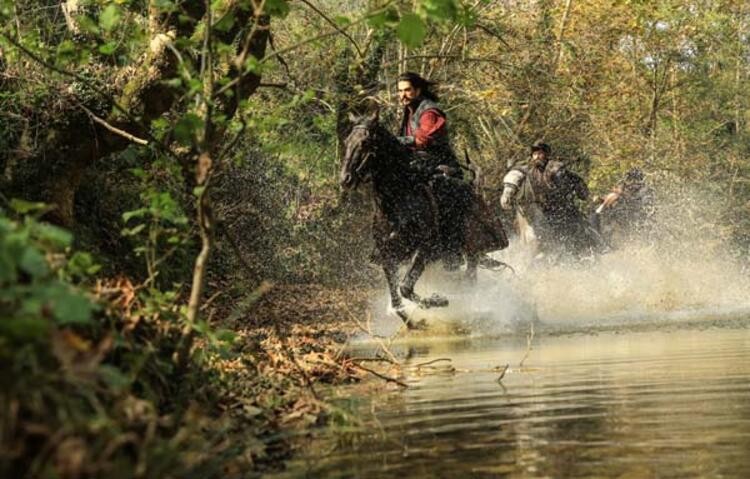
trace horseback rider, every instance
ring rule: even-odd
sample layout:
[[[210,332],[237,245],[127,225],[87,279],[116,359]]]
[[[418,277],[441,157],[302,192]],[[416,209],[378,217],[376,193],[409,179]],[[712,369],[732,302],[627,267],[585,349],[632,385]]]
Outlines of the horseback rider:
[[[464,226],[468,208],[471,202],[471,191],[469,185],[462,181],[463,173],[451,146],[447,128],[446,116],[437,103],[439,98],[430,88],[435,84],[412,72],[407,72],[399,76],[398,83],[399,100],[403,108],[403,118],[397,139],[413,152],[413,159],[410,163],[410,168],[416,180],[427,182],[437,204],[439,229],[446,267],[453,268],[458,267],[464,240]]]
[[[634,233],[640,237],[650,234],[649,222],[654,213],[654,191],[646,184],[643,172],[640,168],[634,167],[629,170],[621,181],[616,184],[608,194],[601,199],[597,199],[598,206],[591,217],[591,224],[596,230],[611,242],[613,236],[618,235],[624,240],[629,240]],[[602,217],[606,218],[606,224],[602,225]]]
[[[593,242],[585,219],[575,204],[575,199],[586,200],[590,194],[583,178],[568,169],[563,162],[550,159],[551,147],[542,140],[538,140],[531,147],[531,154],[528,164],[514,167],[504,177],[504,188],[501,200],[501,208],[511,210],[515,201],[519,215],[531,226],[530,231],[525,233],[538,242],[544,252],[560,246],[563,251],[576,254],[580,253]]]

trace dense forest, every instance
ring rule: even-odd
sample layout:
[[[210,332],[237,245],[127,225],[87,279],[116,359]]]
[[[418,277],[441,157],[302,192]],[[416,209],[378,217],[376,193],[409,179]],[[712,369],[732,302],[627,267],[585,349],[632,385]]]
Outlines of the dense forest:
[[[351,421],[345,406],[324,399],[316,385],[357,380],[368,373],[340,353],[347,317],[364,314],[369,288],[383,288],[380,272],[368,264],[370,207],[367,189],[342,195],[338,183],[343,141],[351,129],[350,116],[379,106],[381,122],[395,132],[400,115],[395,83],[399,74],[410,70],[436,81],[456,152],[481,168],[486,201],[495,209],[506,170],[527,157],[529,145],[540,137],[552,146],[553,154],[586,179],[593,193],[606,193],[630,167],[639,166],[658,190],[680,192],[679,201],[703,206],[707,214],[691,217],[700,233],[712,236],[745,262],[750,241],[750,5],[741,0],[669,1],[481,0],[0,0],[0,363],[0,476],[12,477],[240,477],[279,467],[294,447],[278,430]]]

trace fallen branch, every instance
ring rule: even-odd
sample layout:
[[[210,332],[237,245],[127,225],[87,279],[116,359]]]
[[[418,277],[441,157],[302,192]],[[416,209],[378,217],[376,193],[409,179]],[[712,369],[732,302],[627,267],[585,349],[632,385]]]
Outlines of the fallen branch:
[[[429,365],[435,363],[445,361],[450,362],[453,360],[450,358],[440,358],[436,359],[414,365],[414,367],[418,368],[420,367]]]
[[[506,364],[502,371],[501,371],[500,375],[497,379],[497,382],[502,382],[502,380],[504,377],[506,373],[509,368],[509,364]]]
[[[407,384],[393,377],[387,376],[369,368],[363,366],[357,363],[351,363],[356,367],[372,374],[388,382],[392,382],[402,387],[406,388],[410,387]]]
[[[366,362],[383,362],[398,366],[400,366],[400,364],[393,361],[387,358],[381,357],[376,357],[372,358],[368,357],[356,357],[352,358],[348,358],[348,361],[355,362],[359,361]]]

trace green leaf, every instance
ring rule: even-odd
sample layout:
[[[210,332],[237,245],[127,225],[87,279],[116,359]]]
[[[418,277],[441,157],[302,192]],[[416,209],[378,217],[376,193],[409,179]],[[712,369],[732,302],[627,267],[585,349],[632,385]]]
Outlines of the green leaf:
[[[130,219],[135,218],[140,218],[145,216],[148,212],[148,208],[139,208],[139,209],[128,211],[122,214],[122,219],[126,224]]]
[[[246,61],[244,66],[245,68],[245,73],[261,74],[262,65],[258,59],[254,56],[250,55]]]
[[[237,335],[234,331],[227,329],[220,329],[215,332],[215,336],[217,340],[221,342],[232,343],[236,340]]]
[[[36,339],[43,335],[49,330],[50,322],[43,318],[30,316],[32,317],[21,317],[3,318],[3,321],[0,321],[0,337],[10,337],[25,341]]]
[[[193,143],[198,130],[203,127],[203,120],[197,115],[189,112],[178,121],[173,130],[175,138],[178,142],[185,146],[191,146]]]
[[[422,19],[417,15],[413,13],[407,13],[401,17],[401,20],[397,28],[397,34],[402,43],[409,47],[416,47],[422,44],[426,34],[426,28]]]
[[[121,13],[119,7],[113,4],[110,4],[103,10],[99,17],[99,24],[101,28],[107,31],[111,31],[115,27],[119,21],[121,17]]]
[[[235,16],[233,12],[230,12],[225,15],[217,22],[214,25],[214,29],[221,32],[226,32],[231,29],[235,22]]]
[[[58,46],[56,51],[56,55],[58,60],[63,63],[67,63],[75,59],[77,50],[75,44],[70,40],[63,40]]]
[[[71,274],[83,277],[94,274],[101,269],[101,265],[95,264],[91,254],[84,252],[77,252],[67,261],[67,269]]]
[[[104,55],[112,55],[117,49],[117,43],[115,42],[107,42],[107,43],[100,45],[98,49],[99,52]]]
[[[420,5],[427,15],[432,18],[438,20],[448,20],[457,18],[458,9],[455,0],[422,0]]]
[[[345,16],[336,16],[337,17],[334,17],[335,24],[336,22],[339,26],[344,27],[349,25],[352,23],[350,18]]]
[[[60,285],[55,292],[55,296],[52,300],[51,304],[53,315],[58,324],[82,324],[90,321],[93,308],[92,303],[84,296],[79,293],[73,291],[64,286]]]
[[[290,9],[287,0],[266,0],[264,8],[265,13],[271,16],[275,16],[283,18],[288,14]]]
[[[80,15],[76,17],[76,22],[80,29],[84,32],[93,35],[99,35],[99,28],[96,22],[90,17],[86,15]]]
[[[32,232],[36,238],[37,238],[41,241],[60,248],[64,248],[71,245],[73,237],[71,233],[64,229],[56,226],[40,223],[36,223],[32,225]]]
[[[47,207],[46,204],[39,202],[31,202],[19,199],[13,198],[10,202],[10,207],[15,211],[20,214],[26,214],[43,211]]]
[[[19,261],[19,267],[34,278],[40,278],[48,274],[49,268],[44,256],[35,248],[29,246],[24,249]]]
[[[145,224],[139,224],[131,228],[126,228],[121,231],[121,235],[124,236],[134,236],[143,231],[146,226]]]
[[[119,369],[109,364],[103,364],[99,366],[98,371],[101,378],[106,384],[116,391],[119,392],[123,391],[129,387],[131,383],[130,378]]]
[[[169,13],[177,11],[177,7],[174,2],[175,1],[169,0],[154,0],[153,3],[154,7],[159,11],[163,13]]]
[[[399,23],[399,18],[398,11],[394,8],[388,8],[388,9],[380,11],[369,16],[368,20],[368,24],[374,28],[381,29],[387,26],[390,27],[394,27]]]

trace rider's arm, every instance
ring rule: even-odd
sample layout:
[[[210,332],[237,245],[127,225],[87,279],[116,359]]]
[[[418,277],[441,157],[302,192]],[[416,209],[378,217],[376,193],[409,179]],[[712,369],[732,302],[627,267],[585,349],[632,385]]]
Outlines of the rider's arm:
[[[438,137],[446,133],[446,122],[444,117],[436,110],[427,110],[421,115],[419,125],[417,129],[414,133],[414,145],[418,149],[428,148],[432,142]]]
[[[525,174],[521,171],[516,169],[511,169],[505,176],[503,180],[504,187],[501,199],[501,208],[508,210],[512,208],[512,203],[514,198],[525,178]]]

